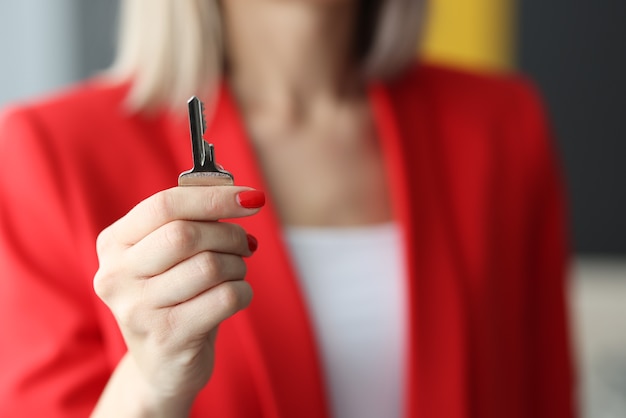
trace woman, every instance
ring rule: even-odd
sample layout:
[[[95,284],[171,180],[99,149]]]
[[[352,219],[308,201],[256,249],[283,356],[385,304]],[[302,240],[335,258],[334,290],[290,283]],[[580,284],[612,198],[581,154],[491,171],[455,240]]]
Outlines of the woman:
[[[9,111],[2,122],[2,215],[1,318],[4,335],[0,383],[0,416],[92,416],[345,417],[567,417],[572,415],[571,378],[563,288],[565,254],[561,194],[541,107],[532,89],[521,78],[480,76],[411,62],[422,8],[418,1],[317,1],[231,0],[218,3],[207,0],[166,1],[126,0],[118,59],[111,72],[51,99]],[[234,174],[237,186],[175,187],[177,175],[191,165],[184,109],[187,97],[200,93],[212,110],[206,138],[215,143],[218,161]]]

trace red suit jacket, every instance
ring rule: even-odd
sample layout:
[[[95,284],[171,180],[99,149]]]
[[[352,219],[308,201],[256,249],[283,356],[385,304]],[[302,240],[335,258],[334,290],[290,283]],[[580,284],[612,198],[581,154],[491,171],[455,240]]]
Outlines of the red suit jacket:
[[[418,64],[393,82],[370,84],[369,93],[389,177],[395,215],[402,228],[407,254],[409,319],[405,417],[418,418],[552,418],[573,416],[572,376],[564,288],[566,254],[562,191],[539,98],[523,79],[513,76],[482,76]],[[0,416],[87,416],[125,349],[113,316],[92,291],[92,279],[98,265],[94,247],[97,234],[141,200],[158,191],[176,185],[178,174],[192,165],[186,118],[163,111],[152,115],[128,113],[122,104],[128,86],[108,86],[93,80],[54,97],[7,111],[0,127],[0,331]],[[320,418],[329,416],[323,374],[310,321],[280,230],[271,198],[260,214],[240,222],[261,241],[258,252],[249,260],[248,279],[256,292],[251,306],[220,327],[215,374],[194,405],[194,415],[225,418],[276,417]],[[236,183],[267,190],[232,97],[224,86],[206,137],[216,144],[218,161],[235,174]]]

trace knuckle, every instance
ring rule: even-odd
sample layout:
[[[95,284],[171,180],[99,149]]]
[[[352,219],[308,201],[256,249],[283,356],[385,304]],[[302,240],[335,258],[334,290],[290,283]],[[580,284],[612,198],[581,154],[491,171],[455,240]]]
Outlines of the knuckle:
[[[110,308],[116,319],[120,328],[126,331],[129,331],[135,334],[147,333],[148,332],[156,329],[152,318],[154,314],[153,310],[149,308],[149,305],[126,295],[127,297],[119,298]]]
[[[174,248],[180,248],[185,249],[194,247],[198,239],[198,232],[194,225],[188,222],[178,220],[169,223],[165,229],[165,238],[170,246]]]
[[[110,306],[120,289],[118,278],[120,270],[115,268],[117,266],[105,265],[101,264],[94,275],[92,283],[94,293],[108,306]]]
[[[221,271],[221,262],[220,258],[217,254],[207,251],[201,253],[194,257],[195,265],[197,272],[202,278],[206,278],[210,279],[219,276],[219,272]]]
[[[96,243],[96,251],[98,256],[101,257],[116,250],[126,248],[130,246],[130,244],[124,242],[119,236],[122,232],[122,228],[123,223],[121,223],[122,219],[119,220],[105,228],[97,235],[95,245]]]
[[[119,279],[119,275],[108,272],[104,269],[99,269],[94,276],[93,283],[93,287],[96,294],[108,307],[114,316],[121,330],[125,333],[131,333],[134,335],[140,335],[144,334],[151,329],[148,313],[149,304],[146,303],[145,298],[137,296],[135,292],[123,285]]]
[[[119,282],[116,275],[109,269],[105,267],[101,267],[94,275],[93,284],[93,288],[96,295],[112,310],[120,299],[120,292],[122,287]]]
[[[241,300],[242,296],[237,288],[233,283],[228,282],[219,286],[219,292],[218,294],[220,306],[228,313],[231,314],[235,313],[240,305]]]
[[[111,287],[109,284],[108,275],[102,270],[104,269],[100,269],[94,274],[93,284],[93,288],[95,293],[101,300],[106,301],[110,295],[110,291]]]
[[[153,195],[148,206],[148,208],[151,213],[151,215],[159,219],[171,219],[173,213],[174,203],[171,194],[166,191],[162,191]]]
[[[98,255],[102,255],[110,246],[112,241],[111,237],[110,226],[101,231],[98,235],[96,239],[96,250]]]
[[[119,303],[112,310],[118,322],[122,327],[127,328],[133,328],[133,323],[132,319],[136,317],[134,309],[126,303],[125,304]]]
[[[142,334],[146,332],[145,325],[148,321],[145,321],[145,316],[142,310],[135,305],[128,303],[121,303],[116,305],[112,311],[120,327],[121,328],[134,334]]]
[[[218,292],[218,298],[221,308],[225,311],[228,316],[232,315],[247,306],[251,297],[251,290],[246,282],[239,282],[239,286],[236,282],[225,282],[217,288]]]

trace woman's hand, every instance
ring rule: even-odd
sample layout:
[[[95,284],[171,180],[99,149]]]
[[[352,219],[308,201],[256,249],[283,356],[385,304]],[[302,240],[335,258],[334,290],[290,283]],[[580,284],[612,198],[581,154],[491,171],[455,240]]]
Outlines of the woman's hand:
[[[127,214],[102,232],[96,241],[100,267],[94,278],[94,287],[97,294],[110,308],[118,323],[128,348],[128,352],[111,379],[95,412],[112,411],[111,406],[120,404],[121,398],[128,397],[128,390],[137,392],[132,397],[136,408],[143,403],[144,409],[177,415],[188,412],[197,394],[207,383],[212,373],[214,358],[214,345],[218,324],[248,305],[253,292],[245,280],[246,268],[243,258],[252,255],[256,247],[256,239],[234,224],[216,221],[223,219],[254,215],[264,203],[264,193],[246,188],[230,186],[216,187],[178,187],[160,192],[141,202]]]

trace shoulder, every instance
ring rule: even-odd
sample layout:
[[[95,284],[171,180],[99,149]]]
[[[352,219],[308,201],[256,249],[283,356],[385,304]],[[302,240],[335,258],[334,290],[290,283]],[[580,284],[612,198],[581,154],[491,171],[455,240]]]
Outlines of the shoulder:
[[[14,104],[3,110],[0,116],[0,165],[13,168],[14,172],[19,172],[19,167],[35,166],[42,174],[63,184],[73,183],[78,176],[92,176],[96,173],[109,178],[113,167],[132,167],[140,154],[148,152],[166,154],[168,144],[165,139],[170,132],[165,128],[170,120],[166,111],[149,115],[131,111],[124,102],[129,85],[109,83],[99,79],[91,79],[72,86],[54,94],[26,102]],[[156,144],[154,151],[148,144]]]
[[[91,108],[100,108],[107,105],[116,107],[122,105],[129,88],[129,84],[122,82],[115,82],[104,77],[94,77],[70,85],[42,96],[16,103],[11,107],[18,108],[26,107],[43,111],[56,113],[68,110],[78,111],[87,110],[86,107]]]
[[[124,107],[125,86],[105,84],[97,80],[88,80],[47,96],[13,104],[3,110],[0,116],[0,162],[3,171],[12,166],[12,173],[19,173],[22,167],[33,166],[51,180],[54,179],[62,183],[68,181],[78,169],[95,162],[110,159],[114,154],[118,155],[123,143],[131,137],[130,120]]]
[[[398,126],[402,134],[404,145],[413,159],[422,154],[442,163],[440,170],[447,170],[446,177],[457,185],[458,190],[477,190],[496,179],[508,189],[515,189],[527,195],[540,187],[541,177],[559,167],[558,154],[542,99],[532,82],[521,74],[482,74],[456,69],[424,64],[414,66],[387,86]]]
[[[84,132],[88,130],[96,130],[101,125],[103,119],[111,120],[115,123],[119,123],[126,119],[126,111],[124,107],[124,100],[128,86],[124,84],[112,84],[100,79],[90,79],[51,94],[31,100],[12,104],[4,109],[0,118],[0,126],[4,134],[7,127],[28,125],[31,130],[43,131],[47,134],[62,133],[66,136],[73,132]]]
[[[543,111],[542,101],[534,84],[530,79],[523,75],[515,72],[498,73],[481,72],[426,63],[415,63],[401,75],[390,82],[390,89],[396,101],[404,102],[408,104],[418,96],[423,100],[427,100],[440,111],[464,110],[473,113],[493,114],[493,112],[500,113],[503,109],[512,108],[526,112],[534,113]]]
[[[36,173],[40,179],[45,179],[49,189],[67,183],[86,156],[101,153],[101,142],[110,126],[102,122],[119,114],[113,125],[121,125],[123,118],[121,114],[124,94],[122,86],[106,85],[95,80],[91,80],[77,84],[58,92],[31,100],[13,104],[3,109],[0,118],[0,171],[4,178],[26,186],[25,169],[29,174]]]
[[[531,80],[519,73],[482,73],[430,64],[416,63],[403,74],[389,83],[389,92],[400,123],[409,127],[419,120],[428,119],[425,123],[431,124],[434,129],[442,135],[444,141],[454,143],[459,141],[484,142],[512,142],[525,153],[535,154],[539,151],[535,148],[546,146],[546,139],[550,136],[546,110],[541,96]]]
[[[461,98],[486,101],[497,99],[510,94],[536,94],[536,90],[531,80],[524,75],[517,72],[495,72],[471,70],[431,63],[416,62],[390,82],[391,88],[413,90],[428,89],[430,93],[443,98],[449,95],[454,95],[456,99]]]
[[[74,85],[53,94],[8,106],[0,114],[0,149],[5,154],[4,159],[11,155],[24,160],[34,153],[45,155],[46,164],[67,167],[79,167],[87,161],[91,164],[104,164],[108,161],[119,160],[125,154],[130,152],[132,144],[144,145],[153,138],[160,140],[166,130],[161,128],[170,121],[169,113],[165,110],[151,114],[133,112],[125,105],[129,84],[116,83],[94,78]]]

